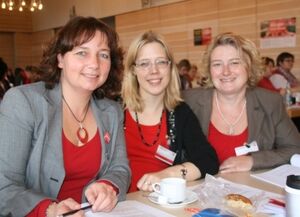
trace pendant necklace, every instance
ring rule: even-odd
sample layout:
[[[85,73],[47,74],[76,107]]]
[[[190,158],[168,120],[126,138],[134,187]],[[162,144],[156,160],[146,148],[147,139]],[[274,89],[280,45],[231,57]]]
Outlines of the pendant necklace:
[[[246,100],[245,100],[241,111],[239,115],[235,121],[233,124],[232,122],[232,124],[227,121],[224,116],[219,106],[218,94],[216,92],[216,99],[215,97],[216,101],[217,109],[223,121],[228,125],[229,129],[228,133],[229,135],[233,135],[234,133],[234,129],[236,125],[240,120],[242,116],[243,112],[245,109],[246,104]]]
[[[79,141],[83,144],[85,144],[88,140],[88,134],[87,130],[83,127],[83,123],[85,119],[89,108],[90,102],[90,100],[87,104],[85,110],[84,116],[82,120],[78,120],[77,118],[71,109],[64,96],[63,94],[62,97],[62,98],[75,120],[78,122],[79,126],[78,130],[76,132],[77,137]]]
[[[160,136],[162,121],[163,114],[164,110],[162,110],[162,114],[161,115],[159,124],[157,132],[154,140],[152,144],[150,144],[146,142],[144,137],[142,131],[139,121],[137,112],[135,112],[135,116],[137,124],[140,137],[144,145],[148,146],[149,147],[150,147],[156,144]]]

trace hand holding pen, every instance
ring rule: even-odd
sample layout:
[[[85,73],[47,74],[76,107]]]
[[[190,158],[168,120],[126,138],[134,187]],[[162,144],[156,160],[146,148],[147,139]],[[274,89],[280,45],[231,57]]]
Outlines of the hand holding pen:
[[[81,205],[73,199],[71,198],[69,198],[56,203],[55,202],[50,205],[49,206],[46,211],[46,217],[52,217],[63,216],[68,213],[71,212],[72,212],[72,214],[79,214],[75,216],[84,216],[84,212],[78,212],[81,211]],[[70,215],[72,215],[71,214],[67,214]],[[62,215],[63,213],[64,215]],[[76,209],[76,212],[75,211]]]
[[[85,192],[85,196],[89,203],[94,205],[88,205],[81,207],[81,205],[74,200],[70,198],[62,201],[56,204],[52,207],[47,208],[47,217],[57,217],[57,216],[61,217],[68,216],[76,214],[76,217],[84,216],[84,212],[90,209],[94,212],[101,212],[99,211],[107,212],[111,211],[115,206],[117,202],[118,198],[117,199],[116,191],[111,186],[104,183],[95,182],[88,186]],[[50,209],[49,211],[48,213],[48,209]]]
[[[72,215],[78,212],[79,211],[84,211],[92,208],[92,205],[88,205],[83,207],[82,207],[78,209],[67,212],[57,216],[58,217],[64,217]]]

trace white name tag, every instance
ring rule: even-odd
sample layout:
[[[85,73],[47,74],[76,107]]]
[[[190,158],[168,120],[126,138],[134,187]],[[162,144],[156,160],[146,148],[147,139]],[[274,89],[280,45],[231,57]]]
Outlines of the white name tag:
[[[170,165],[173,165],[174,160],[176,156],[176,153],[160,145],[159,145],[156,151],[155,158],[156,158]]]
[[[236,147],[235,150],[236,156],[238,156],[245,155],[249,153],[258,151],[259,149],[256,141],[254,141],[248,144],[246,144],[242,146]]]

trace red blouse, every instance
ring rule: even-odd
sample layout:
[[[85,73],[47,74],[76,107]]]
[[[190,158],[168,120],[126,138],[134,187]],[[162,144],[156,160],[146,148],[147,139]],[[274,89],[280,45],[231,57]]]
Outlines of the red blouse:
[[[70,197],[77,201],[79,203],[81,203],[82,195],[82,191],[85,186],[94,178],[99,170],[100,166],[101,158],[101,143],[99,134],[98,129],[96,135],[88,142],[84,145],[80,147],[76,146],[70,141],[66,137],[63,132],[63,150],[65,173],[65,178],[57,197],[59,201],[66,199]]]
[[[219,161],[220,165],[223,161],[232,156],[236,156],[235,152],[235,148],[241,146],[246,142],[247,142],[248,134],[248,128],[245,129],[241,134],[237,135],[228,135],[221,133],[210,121],[208,135],[208,140],[210,143],[214,148],[217,154]]]
[[[137,183],[142,176],[146,173],[156,172],[165,169],[169,165],[154,157],[159,144],[167,148],[168,148],[166,136],[167,134],[166,111],[163,114],[161,129],[160,135],[158,141],[152,146],[147,146],[142,142],[141,138],[136,121],[131,117],[130,113],[126,109],[125,116],[125,135],[128,157],[131,170],[132,174],[131,180],[131,184],[128,192],[138,191]],[[159,124],[152,126],[148,126],[140,124],[143,136],[146,142],[150,144],[154,142],[157,132]]]
[[[82,192],[84,187],[93,179],[99,170],[101,161],[101,142],[98,129],[97,132],[93,138],[87,143],[84,146],[78,147],[71,143],[66,137],[64,133],[62,133],[63,154],[64,160],[65,173],[65,178],[57,197],[59,202],[60,201],[71,197],[79,203],[81,203]],[[46,210],[52,201],[49,199],[45,199],[38,204],[26,217],[32,217],[45,216]]]

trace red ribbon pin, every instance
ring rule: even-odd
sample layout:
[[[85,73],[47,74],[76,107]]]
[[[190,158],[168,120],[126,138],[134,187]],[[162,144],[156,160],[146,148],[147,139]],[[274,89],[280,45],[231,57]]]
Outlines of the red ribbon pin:
[[[109,143],[111,138],[110,139],[110,134],[107,132],[105,132],[104,136],[104,140],[107,145]]]

